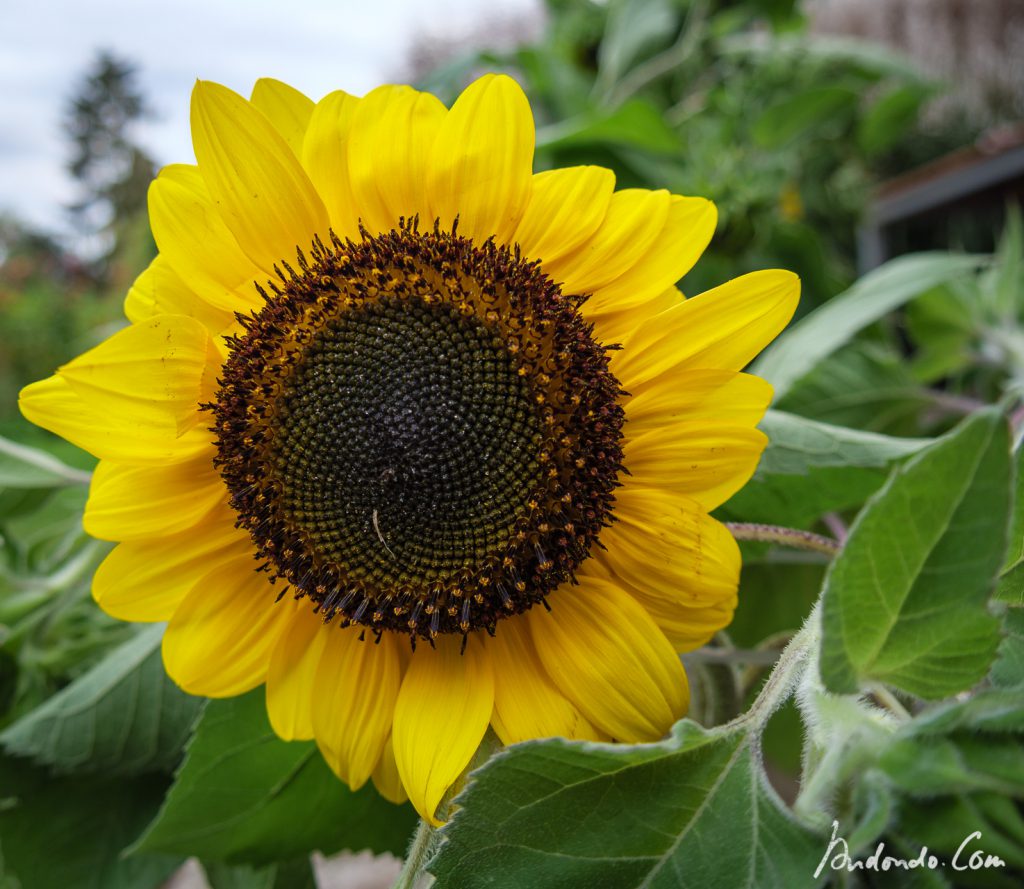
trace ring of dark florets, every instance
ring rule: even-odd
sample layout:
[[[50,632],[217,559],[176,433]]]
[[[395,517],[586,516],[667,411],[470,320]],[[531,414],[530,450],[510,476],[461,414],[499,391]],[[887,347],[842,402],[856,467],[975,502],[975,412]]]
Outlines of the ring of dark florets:
[[[416,221],[403,221],[396,230],[359,240],[315,240],[308,258],[299,251],[296,269],[283,262],[259,312],[237,316],[243,331],[226,339],[230,351],[212,410],[219,468],[240,526],[250,533],[263,569],[298,597],[306,597],[325,620],[430,639],[440,633],[493,632],[499,620],[542,602],[573,575],[611,519],[615,488],[622,468],[620,386],[608,367],[608,347],[598,343],[579,310],[584,298],[569,296],[517,250],[460,237],[456,230],[420,232]]]

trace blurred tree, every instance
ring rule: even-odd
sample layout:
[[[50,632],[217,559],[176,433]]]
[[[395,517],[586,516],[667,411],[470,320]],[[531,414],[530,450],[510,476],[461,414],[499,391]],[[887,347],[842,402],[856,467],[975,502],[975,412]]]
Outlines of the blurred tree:
[[[139,219],[145,215],[147,188],[155,173],[154,161],[133,139],[133,127],[150,112],[137,82],[137,70],[133,64],[101,50],[68,106],[63,129],[72,142],[72,156],[67,168],[80,185],[82,198],[70,208],[82,234],[100,241],[95,271],[99,283],[108,283],[112,265],[123,243],[138,226]]]

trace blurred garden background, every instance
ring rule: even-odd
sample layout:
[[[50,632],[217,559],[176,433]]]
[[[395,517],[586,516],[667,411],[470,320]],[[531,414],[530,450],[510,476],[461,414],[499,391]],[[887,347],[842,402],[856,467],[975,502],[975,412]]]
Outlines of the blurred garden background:
[[[179,56],[172,71],[222,81],[246,94],[256,76],[279,76],[315,98],[335,87],[361,93],[379,81],[411,82],[449,102],[482,70],[507,71],[525,87],[538,122],[537,168],[593,163],[615,169],[619,187],[663,188],[713,199],[721,216],[712,246],[680,287],[693,295],[755,268],[788,267],[803,278],[802,318],[831,304],[813,357],[782,372],[776,408],[822,423],[902,437],[937,436],[982,405],[1020,397],[1024,383],[1024,248],[1018,204],[1024,192],[1024,4],[1016,0],[540,0],[499,5],[464,2],[394,25],[407,12],[401,4],[374,4],[383,20],[369,26],[369,11],[323,14],[297,1],[295,15],[321,38],[311,51],[286,21],[275,31],[264,9],[259,41],[246,51],[248,3],[224,1],[206,25],[217,33],[190,52],[186,29],[158,52],[118,40],[118,4],[100,3],[109,38],[88,46],[59,21],[50,23],[81,59],[44,106],[37,98],[6,114],[0,161],[6,168],[0,211],[0,729],[13,726],[133,636],[134,628],[103,617],[88,596],[90,576],[110,545],[84,537],[80,520],[92,458],[19,418],[16,393],[125,324],[121,307],[131,283],[156,254],[145,214],[147,186],[161,164],[186,161],[189,81],[170,77],[166,50]],[[853,474],[822,466],[799,489],[762,479],[723,508],[723,517],[827,531],[841,526],[885,479],[884,467],[863,467]],[[809,611],[825,570],[821,560],[787,561],[762,546],[748,548],[733,644],[770,651]],[[154,814],[176,760],[154,761],[130,790],[109,791],[117,819],[103,828],[111,848],[128,844]],[[28,869],[27,860],[45,857],[46,839],[5,822],[0,810],[0,847],[23,886],[156,886],[139,874],[86,884]],[[71,778],[16,768],[8,756],[0,770],[33,787],[41,813],[52,800],[106,793],[103,773]],[[793,708],[776,717],[766,742],[773,776],[784,797],[800,764]],[[375,57],[347,54],[370,28]],[[14,61],[7,63],[5,95],[20,89]],[[171,854],[146,874],[169,873],[181,860]],[[17,138],[20,130],[50,140],[43,149]],[[13,160],[31,154],[54,162],[18,167]],[[783,357],[768,354],[765,367],[779,371]],[[47,3],[27,15],[39,26]],[[7,45],[24,37],[5,27]],[[754,687],[755,668],[739,698]],[[185,24],[203,30],[203,15]]]

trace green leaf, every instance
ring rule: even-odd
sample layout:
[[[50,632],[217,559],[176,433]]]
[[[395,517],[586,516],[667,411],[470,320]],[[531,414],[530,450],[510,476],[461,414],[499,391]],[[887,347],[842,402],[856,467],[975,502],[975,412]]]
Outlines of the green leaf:
[[[900,438],[823,423],[775,410],[769,410],[759,425],[760,429],[768,435],[769,441],[758,468],[758,474],[803,475],[812,469],[822,467],[886,467],[899,460],[917,452],[930,443],[928,439]]]
[[[317,849],[327,855],[342,849],[402,853],[416,820],[410,806],[397,807],[383,800],[370,784],[353,794],[329,770],[313,742],[284,742],[275,735],[267,719],[262,688],[241,697],[210,703],[203,714],[162,810],[132,851],[156,851],[198,856],[205,859],[260,865],[303,856]]]
[[[925,410],[934,404],[934,399],[913,376],[905,357],[889,345],[857,339],[817,363],[813,369],[798,380],[775,404],[776,408],[836,425],[897,435],[915,435],[923,428],[922,417]]]
[[[556,739],[519,744],[502,751],[476,772],[457,801],[461,807],[441,833],[446,841],[430,866],[440,889],[533,889],[537,887],[625,887],[728,889],[814,886],[813,874],[821,855],[821,841],[796,824],[782,809],[764,777],[750,735],[741,730],[706,731],[690,721],[677,723],[670,738],[660,743],[630,746],[572,742]]]
[[[825,467],[811,470],[803,475],[757,475],[714,514],[723,521],[737,521],[784,525],[792,527],[808,528],[816,523],[826,513],[856,509],[884,484],[887,476],[884,470],[857,467],[843,468]]]
[[[998,248],[995,265],[982,279],[981,299],[988,311],[988,315],[998,323],[1015,322],[1020,312],[1021,289],[1024,284],[1024,225],[1019,204],[1011,204],[1007,210],[1005,224]]]
[[[180,863],[180,857],[142,856],[126,859],[121,856],[122,849],[133,840],[155,812],[167,784],[162,776],[146,776],[127,781],[95,777],[50,779],[45,772],[17,759],[0,757],[0,843],[2,868],[0,876],[15,880],[24,889],[157,889]]]
[[[317,889],[315,877],[309,858],[298,859],[298,860],[280,863],[259,869],[243,865],[229,865],[219,862],[204,863],[203,867],[211,889]]]
[[[958,730],[999,732],[1024,732],[1024,697],[1018,688],[993,688],[981,691],[963,700],[945,703],[918,716],[912,723],[914,733],[918,735],[949,733]]]
[[[657,152],[679,151],[680,141],[676,134],[668,127],[658,109],[646,100],[634,99],[615,109],[601,109],[584,113],[561,122],[545,127],[537,133],[538,148],[573,148],[581,146],[604,145],[630,146]]]
[[[70,467],[41,449],[30,447],[0,436],[0,488],[48,488],[72,485],[87,485],[91,477],[90,473]]]
[[[873,104],[860,121],[857,136],[861,148],[869,157],[883,153],[897,144],[916,120],[922,104],[934,92],[928,87],[918,82],[895,87],[880,98]]]
[[[859,331],[915,297],[952,278],[974,271],[983,262],[978,257],[935,252],[915,254],[894,259],[863,277],[849,289],[810,313],[783,333],[754,363],[752,372],[767,379],[775,388],[777,398],[785,394],[797,380],[814,368],[817,363],[848,341]]]
[[[856,816],[848,837],[848,843],[851,855],[855,857],[874,844],[890,825],[894,816],[894,804],[893,793],[883,773],[879,770],[872,768],[867,771],[856,784],[853,791],[853,810]]]
[[[775,62],[791,68],[813,62],[822,67],[833,67],[845,70],[852,69],[868,80],[879,80],[887,76],[911,80],[920,79],[920,74],[915,65],[906,55],[875,42],[851,37],[834,37],[818,34],[810,42],[804,34],[765,41],[762,34],[751,28],[725,42],[719,49],[724,57],[739,57],[757,62],[769,58]]]
[[[937,383],[948,377],[961,373],[973,365],[976,333],[972,312],[977,310],[977,280],[972,278],[959,280],[950,285],[939,286],[917,298],[907,307],[904,320],[906,332],[913,344],[912,375],[915,380],[925,384]],[[973,291],[970,299],[965,299],[964,291]]]
[[[263,868],[256,868],[244,865],[229,865],[219,862],[203,863],[203,867],[210,889],[273,889],[277,868],[273,865]]]
[[[787,98],[765,110],[754,124],[753,135],[757,144],[764,148],[778,148],[800,136],[813,136],[817,128],[854,107],[858,98],[857,92],[845,86],[830,85],[813,87]]]
[[[773,410],[768,412],[758,427],[769,436],[769,443],[752,480],[731,499],[724,513],[735,519],[804,526],[814,521],[826,512],[859,506],[885,482],[884,469],[927,445],[928,439],[899,438],[822,423],[795,415]]]
[[[834,692],[855,693],[864,682],[882,681],[924,698],[941,698],[969,687],[986,673],[999,642],[999,623],[985,608],[1004,554],[1009,506],[1009,431],[1004,417],[995,409],[979,412],[895,471],[889,481],[860,514],[841,553],[832,563],[824,585],[820,670],[824,685]]]
[[[1024,611],[1012,611],[1003,616],[1003,626],[1005,634],[998,651],[998,656],[990,672],[990,681],[998,688],[1019,688],[1024,685]]]
[[[1014,495],[1009,546],[995,594],[995,598],[1012,606],[1024,607],[1024,445],[1017,448],[1014,461],[1015,475]]]
[[[959,857],[958,864],[962,866],[968,863],[971,853],[979,849],[999,856],[1013,868],[1024,868],[1024,840],[1020,838],[1021,818],[1012,800],[991,792],[980,793],[919,801],[911,799],[903,801],[899,818],[899,833],[911,839],[911,848],[915,854],[924,845],[949,862],[965,840],[979,830],[982,836],[971,841]],[[1009,888],[1020,887],[1012,872],[992,869],[974,872],[976,876],[995,878],[996,882],[974,883],[969,885],[992,885]]]
[[[0,734],[0,742],[9,753],[29,757],[58,771],[101,771],[111,774],[126,774],[173,769],[205,700],[185,694],[165,675],[159,648],[164,626],[152,625],[110,653],[103,661]]]
[[[926,738],[918,734],[897,739],[887,747],[877,764],[886,774],[893,785],[908,794],[927,797],[984,790],[1015,796],[1024,796],[1024,748],[1017,737],[978,736],[960,733],[945,737]]]

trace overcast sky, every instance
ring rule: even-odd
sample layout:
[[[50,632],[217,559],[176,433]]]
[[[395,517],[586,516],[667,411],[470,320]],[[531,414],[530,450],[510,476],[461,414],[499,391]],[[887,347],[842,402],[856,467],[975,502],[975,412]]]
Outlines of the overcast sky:
[[[418,35],[465,34],[502,16],[535,13],[541,0],[218,0],[134,0],[0,0],[0,207],[49,230],[63,230],[66,218],[62,207],[75,199],[72,184],[64,171],[68,150],[59,130],[63,107],[100,47],[139,64],[141,86],[157,115],[139,131],[140,140],[160,164],[192,161],[188,129],[188,99],[195,78],[217,80],[247,95],[257,77],[272,76],[290,83],[315,99],[337,87],[359,94],[383,82],[391,82],[404,70],[409,46]]]

